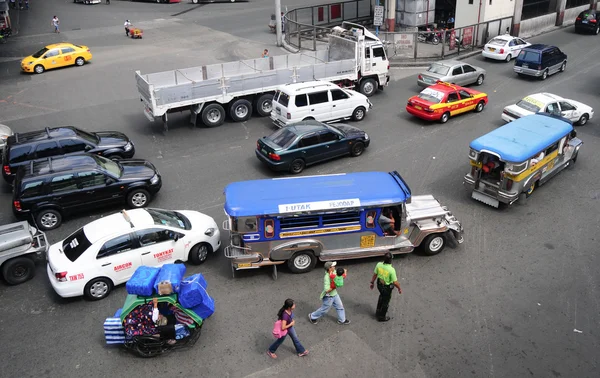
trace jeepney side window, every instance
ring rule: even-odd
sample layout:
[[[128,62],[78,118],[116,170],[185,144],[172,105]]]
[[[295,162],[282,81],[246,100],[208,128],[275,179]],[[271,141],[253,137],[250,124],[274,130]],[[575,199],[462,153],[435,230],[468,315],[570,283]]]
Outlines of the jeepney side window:
[[[561,141],[558,141],[546,149],[545,154],[545,156],[547,156],[557,150],[559,146],[559,142]]]
[[[368,211],[366,217],[366,228],[374,228],[375,226],[375,220],[377,212],[374,210],[370,210],[372,211]]]
[[[528,161],[524,161],[526,162],[515,164],[516,163],[508,164],[507,163],[506,171],[509,173],[514,174],[518,174],[524,171],[528,166]]]
[[[274,220],[272,219],[265,219],[264,224],[264,234],[265,238],[273,238],[275,234]]]

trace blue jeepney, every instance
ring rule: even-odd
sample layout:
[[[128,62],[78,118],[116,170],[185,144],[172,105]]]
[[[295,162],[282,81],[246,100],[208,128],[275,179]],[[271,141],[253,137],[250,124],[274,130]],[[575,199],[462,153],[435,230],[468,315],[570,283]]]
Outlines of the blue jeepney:
[[[286,263],[292,272],[301,273],[311,271],[319,261],[351,259],[382,255],[389,251],[393,253],[408,253],[421,246],[426,254],[433,255],[442,251],[447,244],[454,246],[462,241],[462,226],[456,218],[431,195],[412,196],[410,189],[398,172],[362,172],[355,173],[258,180],[231,183],[225,189],[225,212],[228,218],[222,227],[230,232],[230,245],[225,248],[225,256],[231,260],[232,271],[278,265]]]

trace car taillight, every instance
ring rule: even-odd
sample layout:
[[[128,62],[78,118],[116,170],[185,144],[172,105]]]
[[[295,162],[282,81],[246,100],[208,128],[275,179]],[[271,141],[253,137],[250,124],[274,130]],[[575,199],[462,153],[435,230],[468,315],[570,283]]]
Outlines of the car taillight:
[[[389,70],[390,68],[390,64],[388,63],[387,69]]]
[[[595,23],[598,21],[595,19],[591,20],[590,19],[590,23]]]
[[[14,202],[13,200],[13,205],[15,210],[20,211],[22,210],[21,207],[20,201],[19,200],[15,200]]]
[[[286,116],[287,119],[291,119],[291,113],[287,113]]]
[[[581,19],[581,17],[577,17],[576,20],[576,21],[580,21]]]
[[[509,191],[512,189],[513,181],[512,179],[508,179],[506,182],[506,190],[510,190]]]
[[[10,167],[8,165],[4,165],[3,167],[4,171],[5,174],[10,175],[11,171],[10,172]]]
[[[268,156],[271,159],[275,161],[280,161],[281,159],[282,158],[278,155],[273,153],[269,153]]]
[[[502,47],[499,52],[500,54],[504,54],[504,50]]]
[[[423,80],[423,76],[419,74],[418,77],[419,80]]]
[[[259,151],[260,149],[260,145],[258,141],[257,140],[256,147]]]
[[[431,109],[432,108],[426,107],[422,109],[424,110],[424,111],[432,113],[435,111]]]
[[[60,282],[66,282],[67,280],[67,272],[57,272],[59,273],[55,273],[55,275],[56,279]]]

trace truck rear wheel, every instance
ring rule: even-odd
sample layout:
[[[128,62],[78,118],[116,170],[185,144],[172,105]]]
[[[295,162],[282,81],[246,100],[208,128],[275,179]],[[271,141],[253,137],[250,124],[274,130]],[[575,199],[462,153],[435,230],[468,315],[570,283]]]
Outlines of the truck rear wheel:
[[[365,96],[370,97],[376,92],[378,86],[376,81],[373,79],[369,78],[367,79],[363,79],[360,84],[360,92],[365,95]]]
[[[225,117],[225,112],[224,107],[217,103],[214,103],[207,106],[203,109],[201,114],[202,120],[205,126],[210,127],[215,127],[220,126],[224,123]]]
[[[270,116],[272,109],[272,103],[273,95],[271,94],[264,94],[260,96],[256,102],[255,107],[256,113],[263,117]]]
[[[26,257],[18,257],[7,261],[3,264],[2,269],[2,274],[6,282],[11,285],[15,285],[23,283],[29,280],[34,277],[35,273],[35,265],[34,261],[30,258]]]
[[[239,99],[234,101],[231,105],[229,110],[229,114],[233,121],[238,122],[242,122],[246,121],[251,118],[252,112],[252,106],[251,102],[245,99]]]

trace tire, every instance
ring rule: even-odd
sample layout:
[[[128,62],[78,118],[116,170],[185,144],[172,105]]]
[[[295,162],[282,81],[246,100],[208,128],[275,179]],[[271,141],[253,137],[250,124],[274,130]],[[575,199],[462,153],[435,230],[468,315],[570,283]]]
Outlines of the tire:
[[[193,5],[194,4],[198,4],[198,1],[200,0],[192,0]]]
[[[86,284],[84,288],[84,296],[93,301],[99,300],[103,299],[109,295],[112,289],[113,283],[107,278],[101,277],[93,279]]]
[[[450,113],[449,112],[445,112],[441,117],[440,119],[440,123],[442,123],[442,124],[447,122],[448,121],[450,117]]]
[[[305,121],[316,120],[312,117],[307,117],[302,120],[303,121]]]
[[[44,66],[42,65],[36,65],[34,68],[34,72],[37,74],[42,74],[45,70]]]
[[[566,61],[564,61],[561,66],[560,68],[560,72],[564,72],[566,68]]]
[[[43,231],[47,231],[55,229],[61,225],[62,221],[62,216],[60,212],[56,210],[52,209],[43,209],[37,213],[36,218],[36,222],[38,227]]]
[[[251,117],[253,109],[251,102],[245,99],[239,99],[234,101],[231,105],[229,110],[229,114],[231,118],[234,122],[242,122],[247,121]]]
[[[356,142],[352,147],[350,153],[352,157],[357,157],[363,154],[363,153],[365,149],[364,143],[359,141],[360,142]]]
[[[34,261],[30,258],[26,257],[16,257],[5,262],[2,266],[2,274],[6,282],[11,285],[17,285],[25,282],[31,279],[35,276],[35,265]]]
[[[536,187],[537,182],[533,182],[525,192],[526,196],[526,198],[529,198],[533,193]]]
[[[256,100],[255,109],[256,113],[262,117],[270,116],[272,109],[272,103],[273,95],[271,94],[264,94],[259,97],[257,101]]]
[[[573,163],[572,165],[576,163],[577,161],[578,156],[578,152],[576,152],[571,159],[572,163]]]
[[[364,94],[365,96],[370,97],[376,92],[377,88],[377,82],[373,79],[369,78],[367,79],[363,79],[360,84],[360,93]]]
[[[123,157],[117,154],[113,154],[115,155],[109,155],[107,158],[114,161],[118,161],[123,159]]]
[[[75,60],[75,65],[78,66],[83,66],[85,63],[85,59],[81,57],[77,57]]]
[[[432,256],[440,253],[445,247],[447,243],[446,240],[446,235],[439,233],[437,234],[432,234],[427,236],[421,244],[422,249],[424,254],[428,256]]]
[[[588,123],[589,117],[587,113],[586,113],[581,116],[577,123],[579,126],[583,126]]]
[[[541,78],[541,80],[546,80],[548,76],[548,70],[545,70],[542,75]]]
[[[435,37],[431,39],[433,40],[431,41],[433,45],[438,45],[439,43],[439,38]]]
[[[292,272],[298,274],[302,273],[306,273],[314,269],[315,265],[316,267],[317,260],[313,252],[309,250],[304,251],[300,251],[295,253],[292,258],[287,261],[287,265]]]
[[[305,161],[302,159],[294,159],[290,165],[289,172],[292,174],[298,174],[302,172],[304,170],[305,166]]]
[[[129,207],[133,209],[146,207],[150,200],[150,196],[147,190],[139,188],[140,189],[134,189],[128,194],[127,199],[127,203]]]
[[[485,103],[483,102],[485,101],[481,101],[476,105],[475,112],[477,112],[478,113],[484,110]]]
[[[512,55],[510,54],[509,53],[505,59],[505,62],[509,63],[512,59]]]
[[[477,79],[476,84],[477,85],[479,86],[483,84],[484,79],[484,75],[479,75]]]
[[[220,104],[214,103],[210,104],[203,109],[201,115],[204,125],[211,128],[220,126],[224,123],[225,117],[225,110]]]
[[[195,265],[200,265],[204,263],[207,259],[209,254],[210,254],[212,249],[210,245],[206,243],[199,243],[192,247],[189,253],[189,260]]]
[[[366,108],[362,106],[358,106],[353,112],[352,115],[352,119],[355,121],[359,122],[363,120],[365,118],[366,114]]]

